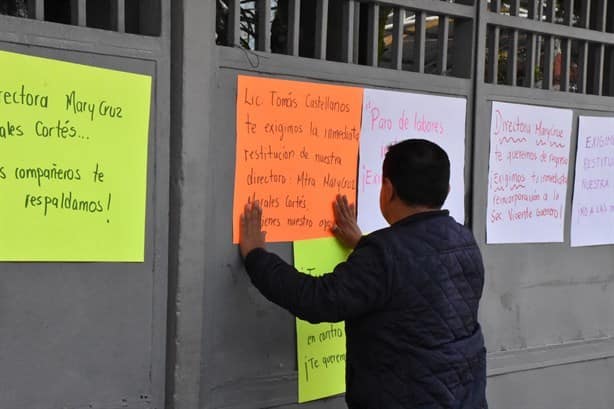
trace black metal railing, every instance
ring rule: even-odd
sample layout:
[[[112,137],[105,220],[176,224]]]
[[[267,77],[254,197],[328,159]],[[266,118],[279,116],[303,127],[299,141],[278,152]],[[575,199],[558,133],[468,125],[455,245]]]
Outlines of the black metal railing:
[[[614,82],[611,78],[614,68],[614,0],[549,0],[509,1],[494,0],[489,3],[486,63],[485,81],[489,83],[607,96],[614,96]]]
[[[125,33],[153,36],[159,36],[161,28],[161,7],[160,0],[12,0],[0,0],[0,14],[49,22],[94,28]]]
[[[371,1],[345,0],[340,1],[318,0],[262,0],[258,1],[236,0],[217,0],[217,45],[232,46],[258,51],[409,71],[466,78],[471,77],[471,57],[474,51],[473,26],[475,22],[475,1],[405,0]]]

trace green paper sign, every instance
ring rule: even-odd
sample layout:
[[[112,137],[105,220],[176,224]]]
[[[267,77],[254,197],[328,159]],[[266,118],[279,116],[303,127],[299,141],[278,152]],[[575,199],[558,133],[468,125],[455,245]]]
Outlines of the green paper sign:
[[[296,318],[297,344],[298,376],[299,382],[298,387],[299,403],[336,395],[345,392],[345,358],[346,354],[345,329],[344,323],[331,323],[311,324]],[[342,247],[334,237],[294,242],[294,257],[295,267],[300,271],[314,276],[318,276],[331,272],[337,264],[347,259],[350,251]]]
[[[0,64],[2,71],[0,78],[0,261],[103,261],[142,262],[144,258],[148,139],[152,80],[150,76],[129,73],[0,51]]]

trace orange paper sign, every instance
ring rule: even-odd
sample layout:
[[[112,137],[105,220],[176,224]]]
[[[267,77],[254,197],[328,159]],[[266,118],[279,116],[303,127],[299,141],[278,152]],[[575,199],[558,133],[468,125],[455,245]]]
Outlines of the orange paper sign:
[[[267,241],[290,241],[330,236],[333,219],[332,204],[336,194],[345,194],[353,201],[356,194],[357,161],[363,89],[357,88],[243,76],[239,76],[237,100],[237,138],[233,222],[233,242],[237,243],[239,236],[239,217],[248,198],[259,201],[263,210],[263,230],[267,230]]]

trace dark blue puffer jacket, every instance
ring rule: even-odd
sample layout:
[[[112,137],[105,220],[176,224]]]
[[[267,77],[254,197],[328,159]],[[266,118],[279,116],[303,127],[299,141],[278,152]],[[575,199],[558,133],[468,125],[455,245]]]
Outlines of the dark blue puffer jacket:
[[[244,262],[253,284],[270,300],[288,310],[298,317],[313,322],[329,322],[346,321],[347,350],[346,367],[346,400],[350,409],[485,409],[486,353],[477,314],[484,281],[484,270],[480,252],[470,231],[450,217],[447,211],[433,211],[408,217],[389,227],[363,237],[347,261],[338,265],[331,274],[313,277],[300,273],[277,256],[262,249],[252,250]]]

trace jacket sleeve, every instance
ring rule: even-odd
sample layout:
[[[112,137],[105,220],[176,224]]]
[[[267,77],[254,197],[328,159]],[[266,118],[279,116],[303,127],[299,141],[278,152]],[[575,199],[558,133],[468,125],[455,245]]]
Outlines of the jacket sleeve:
[[[318,277],[314,277],[300,272],[276,255],[259,248],[250,252],[245,259],[245,265],[252,282],[267,299],[287,310],[299,318],[313,323],[324,322],[337,322],[356,317],[378,308],[386,302],[390,293],[391,283],[391,273],[386,268],[386,252],[384,247],[363,238],[346,262],[338,264],[332,273]]]

